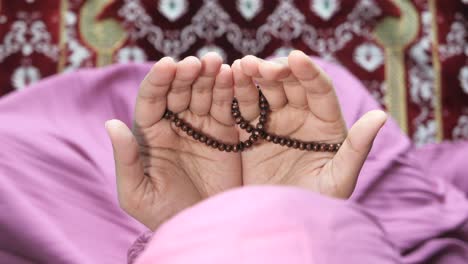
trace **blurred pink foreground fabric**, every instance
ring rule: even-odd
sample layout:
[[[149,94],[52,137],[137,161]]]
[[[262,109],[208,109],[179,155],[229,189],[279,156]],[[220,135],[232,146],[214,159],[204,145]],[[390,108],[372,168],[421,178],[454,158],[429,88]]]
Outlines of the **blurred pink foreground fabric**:
[[[241,188],[212,198],[177,215],[158,230],[137,263],[176,263],[184,257],[192,256],[183,263],[314,263],[344,263],[364,263],[359,257],[365,256],[376,260],[368,263],[468,263],[468,181],[468,142],[447,143],[415,149],[391,119],[376,139],[373,149],[361,173],[355,193],[348,202],[334,200],[298,189],[271,187]],[[104,129],[104,121],[113,118],[118,118],[131,125],[134,102],[139,83],[151,65],[130,65],[114,66],[99,70],[85,70],[48,79],[25,90],[0,98],[0,263],[18,264],[23,263],[126,263],[128,249],[145,228],[121,211],[116,198],[114,168],[111,146]],[[348,126],[366,112],[379,106],[357,80],[340,67],[319,61],[334,81]],[[277,262],[270,259],[270,252],[277,254]]]
[[[297,264],[320,263],[334,264],[349,263],[369,263],[390,264],[399,263],[399,254],[388,239],[376,220],[357,205],[324,197],[306,190],[283,187],[245,187],[219,195],[185,211],[161,227],[136,263],[140,264],[213,263],[235,264],[240,263],[253,264],[263,263],[274,264],[292,263]]]

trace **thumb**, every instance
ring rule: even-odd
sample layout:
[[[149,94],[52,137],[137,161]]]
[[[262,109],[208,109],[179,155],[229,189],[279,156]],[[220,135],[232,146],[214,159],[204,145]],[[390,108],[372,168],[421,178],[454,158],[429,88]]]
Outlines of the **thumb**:
[[[112,143],[114,154],[115,166],[117,178],[117,186],[120,205],[125,210],[131,209],[128,206],[129,197],[132,197],[133,193],[138,187],[144,179],[144,172],[140,157],[138,144],[131,130],[120,120],[108,120],[105,124],[106,129]]]
[[[371,149],[374,139],[381,128],[385,123],[387,119],[386,113],[380,110],[374,110],[367,113],[358,120],[350,129],[348,135],[343,144],[333,159],[332,170],[335,178],[338,182],[338,186],[343,186],[343,193],[347,198],[351,195],[355,187],[359,173]]]

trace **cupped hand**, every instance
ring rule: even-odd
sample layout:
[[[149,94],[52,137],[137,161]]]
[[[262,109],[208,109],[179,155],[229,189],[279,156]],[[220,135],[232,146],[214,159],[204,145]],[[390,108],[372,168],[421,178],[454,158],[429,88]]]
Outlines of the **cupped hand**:
[[[242,182],[241,158],[240,153],[221,152],[195,140],[188,136],[172,123],[163,117],[167,108],[195,129],[226,143],[238,143],[238,133],[231,115],[231,105],[234,94],[231,68],[227,65],[222,65],[222,58],[213,53],[209,53],[200,60],[194,57],[188,57],[176,64],[171,58],[164,58],[155,64],[142,82],[138,94],[136,102],[133,132],[121,121],[113,120],[107,122],[106,127],[113,145],[117,178],[118,196],[121,207],[129,214],[152,230],[156,229],[161,223],[183,209],[205,198],[232,187],[240,186]]]
[[[257,184],[268,184],[291,185],[306,188],[316,192],[335,197],[348,198],[354,190],[359,172],[370,150],[374,138],[387,119],[383,111],[371,111],[358,120],[348,133],[331,80],[310,58],[300,51],[294,51],[286,58],[280,58],[273,61],[265,61],[253,56],[247,56],[232,65],[236,97],[243,117],[253,123],[258,122],[259,112],[257,83],[269,103],[271,112],[265,129],[270,133],[303,141],[311,141],[329,143],[343,143],[338,153],[302,151],[262,141],[252,148],[242,153],[242,172],[244,185]]]

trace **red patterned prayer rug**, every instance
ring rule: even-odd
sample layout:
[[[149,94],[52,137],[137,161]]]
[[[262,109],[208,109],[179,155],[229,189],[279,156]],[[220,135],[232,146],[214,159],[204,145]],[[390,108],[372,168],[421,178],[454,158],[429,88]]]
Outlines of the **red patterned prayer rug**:
[[[448,139],[468,138],[468,87],[467,34],[468,4],[466,0],[441,1],[431,0],[271,0],[230,0],[54,0],[48,1],[32,0],[0,1],[0,95],[23,88],[28,84],[56,73],[67,72],[84,67],[99,67],[114,63],[155,60],[165,56],[180,58],[190,55],[200,56],[209,51],[218,51],[228,63],[247,54],[263,57],[286,54],[292,49],[300,49],[309,54],[318,56],[345,66],[363,82],[374,96],[392,115],[417,145]]]

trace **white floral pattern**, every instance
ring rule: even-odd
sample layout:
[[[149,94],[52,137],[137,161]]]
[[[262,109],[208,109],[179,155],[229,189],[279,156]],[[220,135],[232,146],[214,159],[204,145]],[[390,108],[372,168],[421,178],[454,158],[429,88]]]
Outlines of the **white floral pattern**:
[[[190,24],[170,34],[157,25],[153,24],[150,16],[145,10],[140,0],[124,0],[124,4],[119,10],[118,14],[123,19],[124,23],[133,25],[132,39],[146,38],[153,46],[157,50],[164,54],[178,58],[182,53],[186,52],[197,39],[204,39],[209,43],[219,37],[224,35],[234,48],[244,54],[259,54],[273,37],[280,39],[287,42],[302,36],[303,41],[312,49],[317,52],[323,57],[333,59],[333,54],[342,48],[356,36],[366,36],[371,33],[359,24],[362,20],[369,21],[380,15],[381,11],[373,0],[359,0],[354,9],[343,23],[337,27],[334,35],[330,36],[318,31],[310,24],[306,24],[304,15],[297,8],[292,0],[282,0],[273,13],[269,15],[264,25],[259,26],[254,34],[243,31],[236,23],[232,22],[231,17],[219,4],[218,0],[205,0],[203,5],[193,17]],[[244,4],[248,2],[252,4],[252,10],[260,9],[261,1],[245,0],[237,2]],[[248,14],[244,12],[243,17],[249,18]]]
[[[454,138],[452,139],[464,139],[468,138],[468,115],[462,115],[459,119],[456,127],[454,128],[452,137]]]
[[[91,52],[77,40],[77,33],[75,29],[76,27],[77,19],[76,15],[72,12],[68,11],[65,16],[65,32],[67,39],[67,50],[71,53],[68,57],[67,65],[63,69],[64,72],[70,72],[76,70],[82,66],[85,61],[91,58]]]
[[[421,123],[418,125],[413,137],[413,139],[416,145],[419,146],[430,143],[436,143],[437,126],[434,120],[430,120],[424,123]]]
[[[170,21],[175,21],[178,19],[187,12],[188,8],[188,4],[187,0],[160,0],[159,5],[159,11]]]
[[[36,67],[32,66],[22,66],[17,68],[14,72],[12,76],[12,81],[13,85],[17,90],[21,90],[22,89],[28,85],[37,81],[41,79],[41,75],[39,71]]]
[[[263,1],[261,0],[237,0],[237,8],[241,15],[247,20],[252,20],[261,10],[263,5]]]
[[[461,84],[461,86],[463,90],[467,95],[468,93],[468,66],[465,66],[461,68],[459,75],[459,80]]]
[[[59,49],[57,45],[52,43],[51,36],[44,22],[28,13],[22,12],[18,14],[18,18],[13,22],[0,45],[0,63],[4,61],[7,57],[20,53],[24,57],[28,57],[35,53],[44,55],[53,61],[58,61]],[[22,65],[15,69],[11,77],[11,82],[14,88],[18,90],[36,81],[40,80],[41,76],[39,69],[30,64],[30,60],[23,60]]]
[[[437,126],[432,114],[434,111],[434,72],[432,64],[432,46],[431,42],[432,36],[431,32],[432,28],[432,15],[428,10],[429,7],[426,4],[425,9],[421,14],[422,35],[419,40],[410,47],[409,54],[412,63],[408,65],[409,69],[407,77],[409,85],[409,99],[412,103],[417,105],[421,110],[418,116],[414,118],[413,125],[416,129],[413,138],[416,145],[422,145],[427,143],[436,142],[437,132],[436,134]]]
[[[460,14],[455,14],[455,20],[452,24],[450,28],[450,32],[446,35],[446,44],[440,45],[439,50],[441,59],[445,60],[451,57],[461,54],[465,54],[465,56],[468,56],[468,45],[467,41],[468,35],[468,22],[465,17]]]
[[[19,19],[12,24],[10,29],[3,39],[3,43],[0,44],[0,62],[3,62],[4,59],[16,53],[21,52],[23,56],[28,56],[35,52],[46,56],[53,60],[58,60],[58,54],[59,50],[57,45],[52,44],[51,36],[46,27],[44,22],[40,20],[34,20],[25,13],[21,13]]]
[[[338,0],[315,0],[311,1],[311,10],[315,12],[318,16],[324,20],[328,21],[333,15],[339,11],[340,7],[340,1]]]
[[[129,46],[123,48],[118,51],[117,56],[117,60],[119,63],[140,62],[145,62],[147,59],[147,57],[144,51],[144,50],[139,47],[135,46]]]
[[[355,62],[367,71],[372,72],[384,64],[384,55],[380,47],[372,43],[363,43],[357,47],[354,53],[353,57]]]

